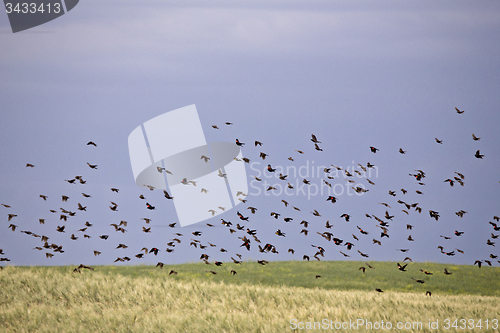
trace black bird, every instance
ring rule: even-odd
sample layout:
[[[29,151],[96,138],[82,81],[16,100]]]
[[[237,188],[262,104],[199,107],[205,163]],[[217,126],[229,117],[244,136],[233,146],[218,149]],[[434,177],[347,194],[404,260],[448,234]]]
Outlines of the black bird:
[[[241,146],[245,145],[245,143],[240,142],[237,138],[236,141],[236,145]]]
[[[245,237],[244,239],[244,243],[241,245],[240,246],[240,247],[244,246],[249,252],[250,248],[250,240]]]
[[[401,271],[406,271],[405,268],[406,268],[408,264],[406,264],[403,266],[402,266],[398,263],[397,262],[398,269]]]
[[[275,172],[276,170],[275,168],[274,170],[270,164],[268,164],[267,169],[269,172]]]
[[[237,214],[240,219],[243,220],[247,221],[248,219],[248,217],[244,217],[238,210],[237,213]]]
[[[376,148],[372,146],[370,146],[370,148],[371,152],[376,153],[379,149]]]
[[[358,229],[362,234],[366,235],[369,233],[367,232],[358,226],[357,227]]]
[[[276,218],[274,219],[278,219],[278,218],[281,214],[275,212],[271,212],[270,216],[271,215],[272,216]]]
[[[147,209],[152,210],[156,209],[155,208],[155,207],[148,203],[146,203]]]
[[[256,235],[257,230],[251,230],[247,228],[246,230],[247,234],[252,235]]]
[[[334,203],[338,200],[333,196],[329,196],[326,200],[327,201],[332,201],[330,202]]]
[[[477,150],[474,156],[477,158],[481,159],[485,156],[481,154],[480,155],[480,150]]]
[[[435,219],[437,222],[440,216],[439,213],[435,211],[429,210],[429,213],[432,218],[436,218]]]

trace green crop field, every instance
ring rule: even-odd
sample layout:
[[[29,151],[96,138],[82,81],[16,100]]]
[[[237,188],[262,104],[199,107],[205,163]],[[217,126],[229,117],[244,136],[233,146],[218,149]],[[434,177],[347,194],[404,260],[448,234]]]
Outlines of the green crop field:
[[[162,269],[151,266],[94,266],[94,272],[83,268],[81,273],[73,273],[74,267],[5,267],[0,272],[0,330],[6,332],[250,332],[327,331],[362,332],[379,331],[424,332],[492,332],[499,331],[500,309],[500,268],[426,263],[410,263],[404,273],[398,270],[396,263],[386,262],[369,262],[374,269],[367,268],[364,274],[359,269],[363,262],[271,262],[264,266],[255,262],[225,263],[221,266],[199,264],[165,265]],[[453,274],[445,276],[444,267]],[[427,276],[420,269],[434,273]],[[426,291],[430,291],[433,295],[425,296]],[[174,269],[178,274],[168,274]],[[418,283],[411,278],[425,281]],[[378,287],[385,292],[376,292]]]

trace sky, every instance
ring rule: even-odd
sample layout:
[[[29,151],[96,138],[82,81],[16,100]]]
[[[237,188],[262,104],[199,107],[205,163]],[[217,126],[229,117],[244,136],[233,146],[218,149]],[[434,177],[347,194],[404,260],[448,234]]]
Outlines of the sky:
[[[500,45],[498,41],[500,5],[497,1],[470,2],[400,1],[139,1],[82,1],[70,12],[46,24],[13,34],[5,11],[0,13],[0,169],[0,203],[12,206],[0,206],[0,258],[9,258],[2,265],[148,264],[198,262],[201,254],[209,254],[209,260],[228,261],[240,254],[244,260],[302,260],[303,255],[314,256],[319,245],[325,249],[323,260],[402,261],[406,256],[417,262],[438,262],[469,265],[499,254],[497,246],[486,245],[492,239],[494,216],[500,216],[500,146],[500,93]],[[128,149],[128,135],[139,125],[157,116],[195,103],[207,142],[244,142],[241,152],[251,162],[245,164],[249,189],[246,203],[193,226],[169,228],[168,224],[178,222],[174,204],[159,191],[150,191],[135,184]],[[256,231],[261,244],[241,230],[231,234],[220,218]],[[49,236],[48,244],[63,245],[63,254],[43,247],[41,239],[20,231]],[[350,250],[318,235],[326,231],[355,246]],[[383,238],[374,215],[389,223],[388,237]],[[259,253],[258,246],[272,243],[279,253]],[[463,186],[444,182],[458,174],[464,174]],[[127,221],[126,233],[118,232],[109,224]],[[60,220],[61,208],[77,213],[66,221]],[[190,244],[193,239],[216,245],[201,249]],[[426,172],[420,186],[412,175],[417,169]],[[421,207],[422,213],[406,209],[398,200]],[[252,239],[250,252],[241,246],[244,234]],[[161,250],[136,259],[142,248]],[[362,186],[369,191],[359,196],[350,187]],[[86,184],[66,183],[79,174]],[[375,164],[366,175],[358,165]],[[332,164],[352,172],[352,178],[334,168]],[[310,138],[313,133],[320,142],[318,152]],[[429,216],[429,210],[440,212],[438,222]],[[268,163],[278,170],[274,175],[265,171]],[[182,241],[174,247],[166,246],[174,237]],[[119,205],[117,212],[109,210],[111,200]],[[286,193],[282,191],[289,181],[295,188]],[[275,177],[281,172],[288,175],[287,182]],[[246,221],[239,220],[237,211],[250,218]],[[336,197],[336,203],[325,201],[330,194]],[[484,156],[481,160],[473,156],[478,149]],[[126,255],[133,260],[113,263]],[[156,210],[147,210],[145,201],[154,205]],[[86,211],[77,210],[78,202],[87,207]],[[272,211],[281,214],[278,220],[269,215]],[[78,232],[87,221],[93,226]],[[151,233],[143,233],[142,226],[151,227]],[[467,211],[461,219],[454,212]],[[349,223],[339,216],[350,214]],[[268,154],[264,161],[258,156],[261,152]],[[438,246],[455,256],[442,254]],[[66,233],[55,231],[64,224]],[[14,232],[8,227],[11,223],[18,226]],[[387,210],[393,220],[383,218]],[[279,228],[286,236],[274,234]],[[95,171],[87,163],[99,165]],[[247,207],[257,207],[253,215]],[[8,214],[18,215],[8,222]],[[330,181],[332,188],[320,185]],[[61,195],[71,197],[62,203]],[[265,191],[272,184],[277,190]],[[140,218],[151,218],[150,225]],[[370,145],[380,150],[371,153]],[[329,175],[321,170],[331,167]],[[369,233],[360,234],[358,226]],[[86,145],[92,140],[98,147]],[[472,134],[482,139],[474,142]],[[307,229],[300,222],[309,221]],[[321,216],[310,214],[316,209]],[[334,226],[327,230],[326,221]],[[455,230],[465,233],[456,237]],[[120,244],[129,248],[115,249]]]

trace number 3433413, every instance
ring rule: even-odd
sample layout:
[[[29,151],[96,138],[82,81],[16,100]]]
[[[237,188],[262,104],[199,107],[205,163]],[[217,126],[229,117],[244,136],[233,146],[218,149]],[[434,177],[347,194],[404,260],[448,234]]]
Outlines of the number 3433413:
[[[61,3],[57,2],[52,3],[48,2],[39,4],[35,3],[5,3],[6,10],[7,14],[16,13],[21,14],[25,14],[46,13],[44,12],[51,13],[55,13],[57,14],[61,12]]]

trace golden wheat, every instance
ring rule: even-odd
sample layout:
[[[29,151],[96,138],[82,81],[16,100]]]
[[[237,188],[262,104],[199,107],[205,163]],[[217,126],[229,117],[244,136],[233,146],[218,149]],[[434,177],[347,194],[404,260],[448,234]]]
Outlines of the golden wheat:
[[[149,276],[133,277],[85,271],[80,275],[55,269],[45,268],[21,269],[7,266],[0,274],[0,327],[5,331],[44,332],[277,332],[284,332],[316,323],[316,329],[306,331],[324,331],[326,323],[334,327],[335,323],[363,320],[374,323],[391,322],[393,326],[398,322],[407,323],[422,322],[422,329],[412,328],[404,332],[451,332],[442,328],[445,319],[500,319],[499,306],[500,297],[482,296],[450,296],[434,295],[429,297],[422,294],[391,292],[341,291],[279,286],[273,287],[254,285],[235,285],[219,282],[187,282],[177,281],[165,274],[153,274]],[[430,330],[428,326],[429,320],[434,321],[439,320],[440,330]],[[362,325],[355,331],[360,332],[371,331]],[[317,324],[323,325],[321,330]]]

